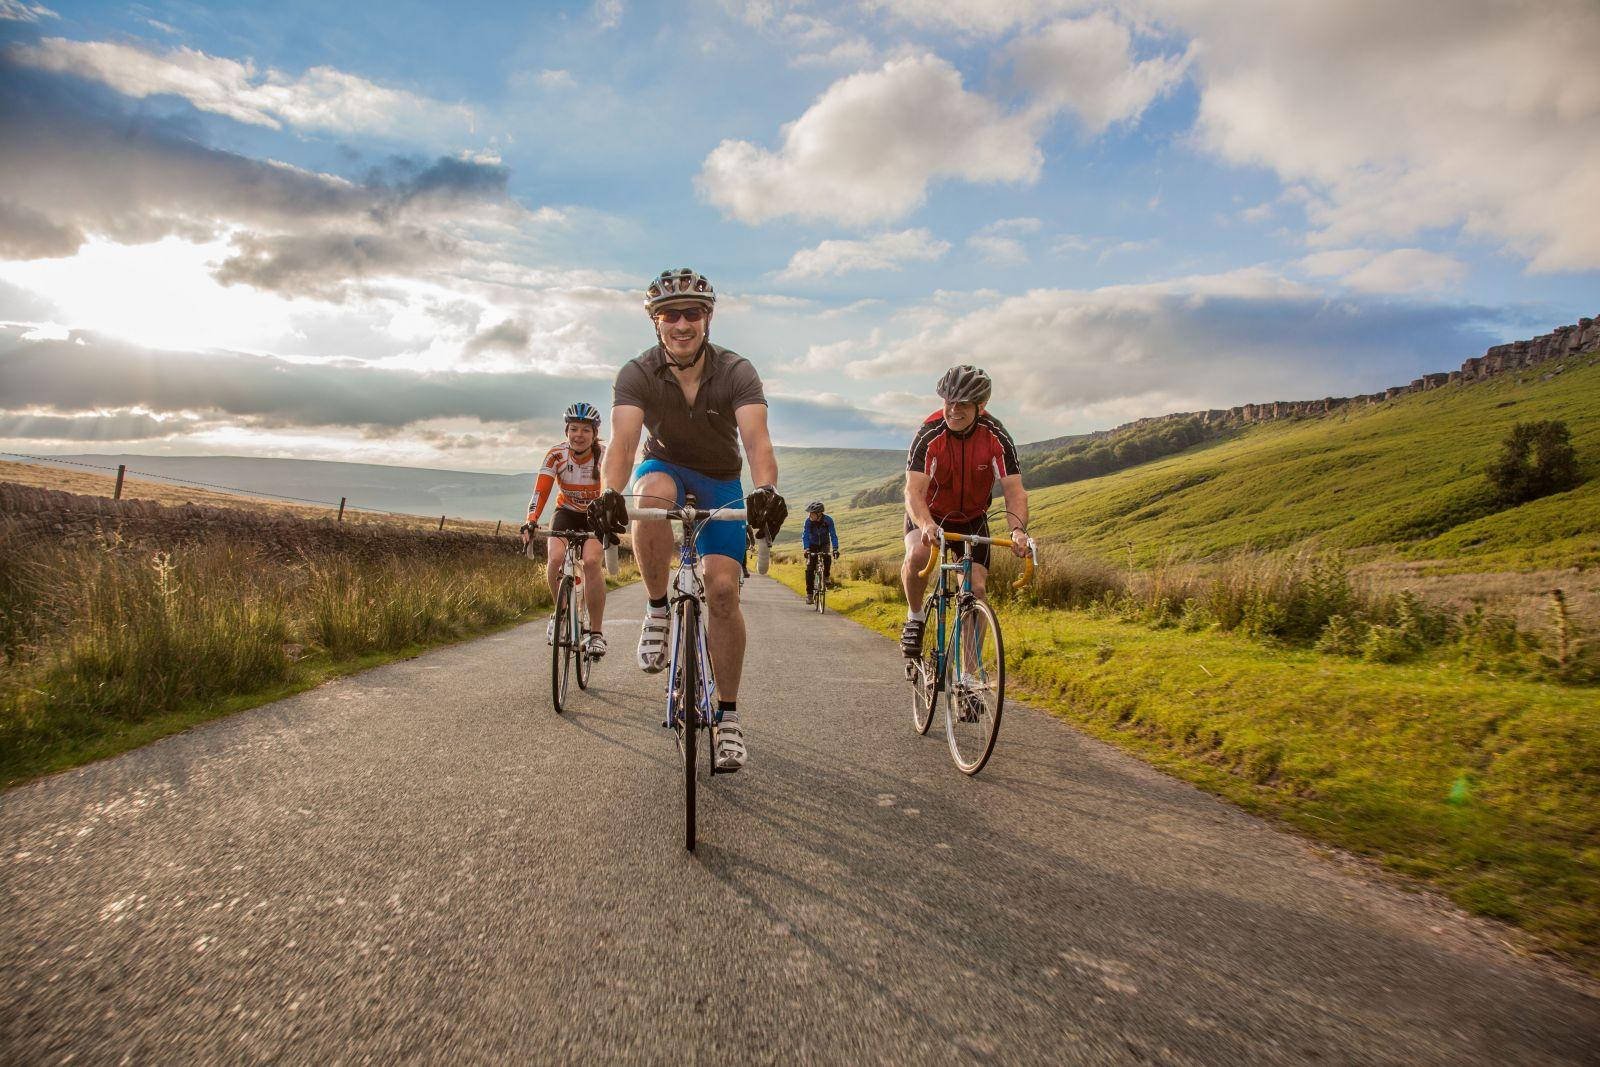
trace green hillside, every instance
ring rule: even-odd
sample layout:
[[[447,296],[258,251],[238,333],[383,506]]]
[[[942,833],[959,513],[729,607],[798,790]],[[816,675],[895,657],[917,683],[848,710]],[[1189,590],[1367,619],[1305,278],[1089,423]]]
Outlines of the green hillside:
[[[1212,442],[1117,473],[1031,492],[1034,532],[1047,544],[1070,546],[1114,561],[1144,565],[1177,559],[1213,559],[1252,549],[1280,549],[1310,541],[1367,555],[1454,560],[1465,570],[1509,570],[1600,561],[1600,356],[1591,353],[1554,374],[1547,369],[1409,395],[1369,408],[1310,419],[1254,425],[1223,441]],[[1485,489],[1484,471],[1514,422],[1559,418],[1569,425],[1585,482],[1568,492],[1497,512]],[[892,504],[844,511],[836,517],[850,551],[875,551],[900,542],[901,507]]]
[[[830,509],[843,508],[852,494],[864,488],[880,484],[904,469],[905,455],[903,451],[884,449],[846,449],[789,447],[779,446],[775,450],[780,472],[780,488],[792,510],[797,512],[810,500],[822,498]]]

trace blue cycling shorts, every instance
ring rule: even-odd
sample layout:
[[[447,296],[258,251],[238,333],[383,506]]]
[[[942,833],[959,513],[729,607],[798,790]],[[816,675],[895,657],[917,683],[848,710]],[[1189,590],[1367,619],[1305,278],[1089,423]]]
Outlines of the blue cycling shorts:
[[[706,508],[727,506],[743,508],[744,494],[740,479],[716,480],[686,467],[652,458],[643,461],[633,470],[631,482],[636,483],[643,476],[653,473],[665,473],[676,482],[676,505],[684,505],[686,492],[693,492],[699,507]],[[743,562],[746,556],[745,522],[713,520],[704,524],[696,538],[696,548],[701,556],[722,555]],[[633,502],[640,507],[667,507],[666,501],[639,497]]]

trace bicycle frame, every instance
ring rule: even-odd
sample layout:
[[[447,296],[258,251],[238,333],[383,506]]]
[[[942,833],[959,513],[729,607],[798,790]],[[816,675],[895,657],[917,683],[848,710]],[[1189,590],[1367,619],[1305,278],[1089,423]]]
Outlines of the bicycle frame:
[[[573,597],[568,616],[571,623],[570,636],[573,648],[582,654],[582,626],[587,623],[587,603],[584,589],[583,554],[587,542],[592,535],[586,532],[574,531],[564,531],[560,533],[545,531],[547,541],[559,538],[566,542],[563,561],[559,574],[561,578],[571,578],[573,582]]]
[[[661,518],[680,523],[679,566],[671,581],[669,597],[673,606],[669,636],[670,659],[668,666],[668,725],[676,728],[680,722],[687,721],[692,729],[702,725],[709,726],[715,722],[715,677],[704,625],[698,626],[694,651],[697,662],[697,691],[694,709],[679,708],[677,694],[673,693],[671,680],[677,676],[681,611],[677,609],[686,601],[694,601],[703,620],[705,612],[705,590],[695,538],[705,521],[746,521],[746,511],[741,508],[702,509],[693,505],[679,508],[628,508],[629,520]],[[695,713],[686,721],[685,712]]]
[[[948,647],[945,638],[945,624],[949,604],[953,599],[959,606],[976,597],[971,584],[972,546],[982,544],[1010,547],[1013,543],[1010,538],[996,538],[946,532],[941,529],[941,545],[930,552],[929,562],[919,574],[927,579],[937,567],[938,573],[934,596],[937,613],[935,657],[937,671],[933,692],[936,696],[944,687],[947,648],[959,647],[962,613],[957,612]],[[1037,545],[1030,544],[1029,555],[1025,557],[1024,573],[1011,585],[1019,590],[1030,581],[1035,569],[1037,557]],[[954,563],[940,562],[946,551],[954,552],[957,543],[961,546],[961,557]],[[946,575],[959,571],[961,576],[958,589],[950,590]]]

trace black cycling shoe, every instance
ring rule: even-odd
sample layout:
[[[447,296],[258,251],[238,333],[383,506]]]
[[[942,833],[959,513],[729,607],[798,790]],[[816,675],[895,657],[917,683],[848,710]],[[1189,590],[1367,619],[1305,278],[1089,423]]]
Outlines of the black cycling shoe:
[[[904,624],[900,641],[901,649],[904,656],[914,660],[921,657],[924,629],[924,620],[908,619]]]

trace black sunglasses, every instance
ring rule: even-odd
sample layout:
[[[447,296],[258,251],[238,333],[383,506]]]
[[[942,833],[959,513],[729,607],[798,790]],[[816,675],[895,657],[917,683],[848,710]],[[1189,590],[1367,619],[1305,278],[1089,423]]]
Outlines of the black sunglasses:
[[[702,320],[707,314],[703,308],[687,308],[685,309],[669,309],[658,312],[657,316],[658,320],[671,324],[676,323],[681,319],[689,323],[696,323]]]

